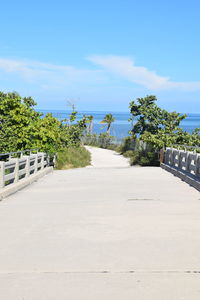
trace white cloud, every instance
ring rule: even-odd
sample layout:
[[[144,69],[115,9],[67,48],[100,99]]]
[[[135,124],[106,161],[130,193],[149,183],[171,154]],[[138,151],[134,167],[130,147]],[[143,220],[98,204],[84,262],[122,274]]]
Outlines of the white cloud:
[[[113,83],[113,78],[110,77],[110,73],[124,78],[129,81],[144,87],[150,90],[173,90],[175,89],[181,91],[195,91],[200,90],[200,82],[177,82],[171,81],[169,77],[160,76],[156,72],[148,70],[147,68],[140,66],[136,66],[133,59],[129,57],[117,56],[92,56],[87,59],[93,63],[101,67],[101,69],[94,69],[90,68],[86,69],[77,68],[73,66],[51,64],[37,61],[27,60],[8,59],[0,58],[0,75],[3,79],[5,74],[14,74],[14,80],[21,79],[23,83],[30,83],[35,85],[42,90],[53,90],[57,91],[73,87],[76,91],[81,87],[86,88],[99,85]]]
[[[79,83],[87,84],[87,83],[91,84],[104,81],[105,79],[104,72],[100,70],[80,69],[76,68],[72,66],[65,66],[45,63],[36,61],[26,60],[1,59],[0,60],[0,72],[13,73],[19,77],[28,82],[34,83],[41,87],[45,88],[44,89],[57,87],[58,88],[66,87],[75,84],[81,84]]]
[[[177,82],[171,81],[169,77],[160,76],[153,71],[148,70],[147,68],[135,65],[134,60],[128,57],[118,56],[91,56],[87,59],[92,62],[102,67],[107,71],[120,76],[134,83],[141,85],[150,90],[167,90],[176,89],[180,90],[191,91],[200,90],[200,81],[194,82]]]

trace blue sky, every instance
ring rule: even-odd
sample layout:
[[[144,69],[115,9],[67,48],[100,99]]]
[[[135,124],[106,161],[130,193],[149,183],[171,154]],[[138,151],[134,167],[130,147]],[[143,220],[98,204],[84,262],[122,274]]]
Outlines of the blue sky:
[[[7,1],[1,1],[0,37],[0,90],[7,91],[17,91],[23,96],[32,96],[38,103],[38,109],[67,109],[67,101],[74,102],[79,110],[122,111],[128,111],[128,105],[130,101],[138,97],[143,97],[148,94],[153,94],[157,96],[159,105],[169,110],[176,110],[182,112],[200,113],[200,20],[199,16],[200,6],[200,1],[171,0],[165,1],[104,0],[100,1],[80,0],[34,1],[11,0]]]

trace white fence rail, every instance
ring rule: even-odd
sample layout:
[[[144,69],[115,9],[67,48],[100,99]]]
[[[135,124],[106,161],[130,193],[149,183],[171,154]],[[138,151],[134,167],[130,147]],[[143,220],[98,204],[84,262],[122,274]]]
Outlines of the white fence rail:
[[[200,176],[200,154],[188,151],[173,149],[175,148],[167,148],[165,154],[165,156],[164,163],[172,167],[174,167],[180,170],[181,171],[186,172],[198,178],[199,180]]]
[[[8,161],[0,161],[0,188],[3,188],[8,185],[14,183],[16,183],[22,179],[30,176],[45,168],[49,165],[49,158],[47,154],[45,153],[39,152],[35,154],[25,155],[24,156],[22,152],[20,158],[12,158],[10,155]]]

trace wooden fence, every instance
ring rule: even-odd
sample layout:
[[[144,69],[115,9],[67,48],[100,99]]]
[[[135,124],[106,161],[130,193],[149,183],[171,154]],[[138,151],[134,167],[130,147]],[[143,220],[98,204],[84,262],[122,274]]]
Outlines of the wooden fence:
[[[0,188],[3,188],[8,185],[14,183],[16,183],[22,179],[30,176],[45,168],[49,165],[49,158],[47,154],[45,153],[39,152],[35,154],[30,153],[29,155],[24,155],[23,152],[20,152],[20,157],[14,158],[12,157],[12,153],[8,153],[8,157],[9,157],[8,161],[0,161]]]

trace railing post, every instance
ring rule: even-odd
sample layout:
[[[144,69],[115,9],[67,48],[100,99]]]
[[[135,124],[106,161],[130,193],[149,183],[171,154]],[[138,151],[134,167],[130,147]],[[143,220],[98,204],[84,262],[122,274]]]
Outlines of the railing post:
[[[198,174],[198,165],[199,157],[197,153],[196,153],[194,162],[195,166],[195,173],[194,171],[196,177]]]
[[[34,172],[35,174],[38,170],[38,154],[39,153],[35,154],[35,159],[34,168]]]
[[[56,155],[54,153],[53,162],[53,167],[55,167],[56,163]]]
[[[164,152],[164,163],[169,165],[169,150],[167,147]]]
[[[160,164],[163,163],[164,163],[164,156],[165,156],[164,152],[164,148],[163,148],[161,149],[160,150]]]
[[[199,177],[200,177],[200,156],[198,153],[197,164],[197,170],[196,168],[197,172],[196,176]]]
[[[47,165],[45,166],[50,166],[50,156],[49,153],[46,157],[46,159]]]
[[[27,156],[26,159],[26,167],[25,165],[26,172],[25,177],[29,177],[30,175],[30,156]]]
[[[173,167],[174,165],[174,153],[173,148],[171,148],[171,152],[170,163]]]
[[[42,153],[41,162],[41,170],[44,169],[44,153]]]
[[[0,163],[0,188],[3,188],[5,185],[4,176],[5,178],[5,162],[3,161],[1,162]]]
[[[186,157],[186,172],[190,172],[190,154],[187,150],[186,154],[187,152]]]
[[[17,158],[15,159],[15,163],[14,178],[14,183],[18,182],[19,178],[19,158]]]
[[[178,168],[182,169],[182,153],[179,149],[178,152]]]

